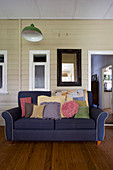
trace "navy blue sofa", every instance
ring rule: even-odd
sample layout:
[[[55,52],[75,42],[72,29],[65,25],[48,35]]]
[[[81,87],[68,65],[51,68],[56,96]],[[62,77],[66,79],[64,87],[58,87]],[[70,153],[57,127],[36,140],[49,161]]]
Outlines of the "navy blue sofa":
[[[9,110],[3,111],[2,116],[5,120],[5,135],[7,140],[11,143],[18,140],[21,141],[73,141],[98,141],[98,146],[103,139],[104,137],[104,123],[107,116],[107,113],[102,111],[101,109],[93,108],[92,105],[92,93],[88,91],[88,99],[90,110],[90,119],[77,118],[77,119],[73,118],[69,118],[69,119],[64,118],[60,120],[56,120],[46,119],[46,120],[35,118],[22,118],[21,115],[20,98],[25,97],[32,97],[32,103],[37,104],[37,97],[40,95],[52,96],[50,91],[22,91],[18,93],[18,107]]]

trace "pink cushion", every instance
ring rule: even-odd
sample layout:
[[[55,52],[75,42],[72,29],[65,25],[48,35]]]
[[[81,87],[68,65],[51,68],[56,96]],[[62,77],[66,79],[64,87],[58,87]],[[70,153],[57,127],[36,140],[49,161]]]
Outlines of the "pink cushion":
[[[79,104],[72,100],[73,101],[69,101],[63,104],[61,110],[64,116],[64,117],[68,118],[72,117],[78,112]]]
[[[31,97],[26,97],[28,98],[20,98],[21,107],[22,111],[22,117],[26,116],[25,115],[25,103],[31,103]]]

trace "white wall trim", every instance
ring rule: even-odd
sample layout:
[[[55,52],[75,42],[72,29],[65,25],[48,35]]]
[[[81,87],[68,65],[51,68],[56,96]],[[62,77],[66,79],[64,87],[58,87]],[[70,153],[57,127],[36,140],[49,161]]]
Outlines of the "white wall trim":
[[[33,54],[33,51],[30,51],[29,54],[29,90],[32,90],[33,88],[32,82],[33,68],[33,56],[32,58]]]
[[[19,45],[19,49],[18,51],[19,55],[18,53],[19,59],[19,91],[23,90],[22,89],[22,44],[21,39],[22,41],[21,32],[21,27],[22,27],[21,23],[21,19],[19,19],[18,22],[19,26],[18,24],[19,28],[19,33],[18,31],[19,35],[19,43],[18,41]]]
[[[113,124],[106,124],[105,122],[104,126],[107,126],[112,127],[113,125]]]
[[[30,91],[35,90],[48,90],[49,92],[50,88],[50,50],[30,50],[29,53],[29,90],[32,90]],[[34,89],[33,84],[33,74],[34,76],[33,71],[33,54],[46,54],[47,58],[47,60],[45,64],[46,64],[47,68],[46,79],[45,79],[47,83],[47,88],[45,89]]]
[[[7,51],[0,51],[0,54],[3,54],[4,56],[4,63],[0,63],[0,65],[3,65],[3,88],[0,89],[0,94],[7,94],[8,93],[7,90]]]

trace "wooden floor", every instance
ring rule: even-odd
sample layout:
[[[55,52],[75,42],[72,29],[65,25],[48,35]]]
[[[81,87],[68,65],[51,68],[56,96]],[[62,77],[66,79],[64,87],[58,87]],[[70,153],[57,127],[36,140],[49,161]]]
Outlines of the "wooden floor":
[[[113,128],[111,127],[106,127],[106,135],[104,140],[101,145],[97,147],[95,142],[16,142],[12,145],[8,143],[5,139],[4,134],[4,128],[0,126],[0,170],[113,170]]]

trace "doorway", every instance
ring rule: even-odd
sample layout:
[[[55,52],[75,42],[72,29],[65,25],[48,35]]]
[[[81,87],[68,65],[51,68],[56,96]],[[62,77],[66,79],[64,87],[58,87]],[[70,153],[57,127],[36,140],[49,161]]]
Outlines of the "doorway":
[[[104,78],[104,68],[108,66],[110,66],[110,69],[113,68],[109,65],[111,65],[112,62],[113,64],[113,51],[88,51],[88,90],[91,90],[91,76],[96,74],[97,76],[97,80],[99,84],[99,88],[98,97],[99,103],[98,107],[101,109],[108,109],[110,108],[110,114],[112,116],[109,122],[106,123],[109,124],[109,123],[113,125],[113,114],[111,114],[112,113],[113,113],[111,109],[113,105],[113,101],[110,99],[113,98],[113,93],[111,90],[111,92],[108,96],[110,103],[112,105],[108,106],[105,106],[109,108],[102,107],[106,104],[103,105],[104,101],[103,95],[104,87],[103,83],[104,83],[106,87],[106,83],[103,82]],[[113,85],[112,78],[109,76],[108,76],[112,83],[111,87]],[[108,83],[106,88],[110,88],[110,84],[109,86]],[[93,66],[92,63],[92,59],[93,61]],[[103,78],[102,75],[102,71],[103,73]],[[110,94],[111,96],[110,98],[109,96]],[[107,79],[106,76],[105,79]],[[107,91],[106,94],[107,96]],[[106,111],[109,112],[108,110]]]

